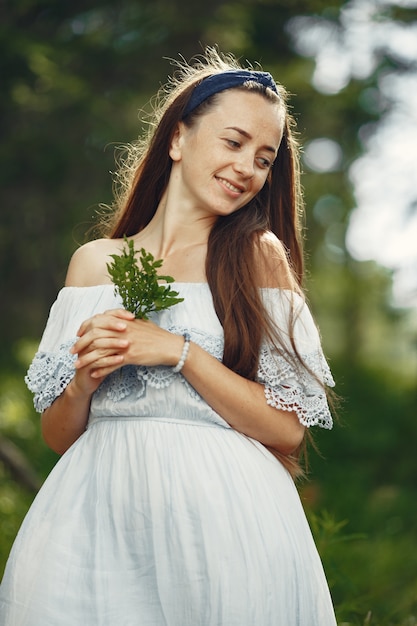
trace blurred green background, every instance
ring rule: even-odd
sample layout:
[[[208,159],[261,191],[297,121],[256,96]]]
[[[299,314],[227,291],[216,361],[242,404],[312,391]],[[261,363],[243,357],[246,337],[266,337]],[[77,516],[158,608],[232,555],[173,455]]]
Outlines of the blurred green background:
[[[197,2],[193,0],[121,0],[114,2],[79,0],[12,0],[0,3],[0,129],[1,222],[0,226],[1,290],[0,423],[0,567],[2,571],[18,527],[37,490],[57,459],[40,438],[38,420],[22,378],[36,349],[51,304],[64,281],[66,267],[73,251],[90,237],[100,203],[111,204],[115,148],[135,138],[144,126],[140,112],[173,69],[168,59],[191,58],[208,45],[218,44],[220,50],[260,64],[289,89],[304,151],[303,179],[306,201],[307,294],[320,328],[342,402],[334,431],[315,433],[320,453],[310,452],[310,477],[299,488],[325,566],[336,607],[339,625],[357,624],[414,626],[417,622],[417,313],[410,289],[404,294],[398,286],[398,266],[371,252],[379,217],[378,212],[360,228],[363,255],[347,244],[355,210],[363,201],[358,183],[372,183],[369,164],[388,153],[389,175],[375,185],[383,201],[413,159],[404,147],[390,157],[390,140],[377,141],[395,117],[398,125],[392,136],[408,139],[414,128],[396,114],[405,107],[398,81],[416,80],[417,2],[352,0],[348,2],[251,0]],[[415,218],[416,196],[399,198],[392,208],[406,224]],[[387,228],[376,249],[383,254],[391,233]],[[415,277],[417,262],[406,270]],[[415,152],[412,166],[417,175]]]

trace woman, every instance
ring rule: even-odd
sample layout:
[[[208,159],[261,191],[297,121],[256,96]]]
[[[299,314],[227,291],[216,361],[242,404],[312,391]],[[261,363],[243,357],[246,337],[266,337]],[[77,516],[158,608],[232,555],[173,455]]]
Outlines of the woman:
[[[308,426],[332,427],[324,386],[334,384],[321,350],[319,335],[301,295],[302,257],[298,223],[300,200],[296,147],[285,102],[285,92],[268,73],[241,69],[233,59],[208,50],[203,62],[181,67],[156,114],[156,121],[147,143],[132,148],[132,156],[124,166],[124,186],[108,236],[80,247],[71,260],[65,285],[52,309],[39,350],[26,377],[42,417],[42,432],[48,445],[63,456],[49,476],[26,517],[12,551],[1,588],[0,613],[4,626],[64,626],[84,623],[90,626],[331,626],[336,623],[325,576],[291,476],[299,471],[298,458]],[[119,254],[125,235],[162,261],[163,274],[174,276],[182,302],[143,321],[123,309],[107,274],[110,255]]]

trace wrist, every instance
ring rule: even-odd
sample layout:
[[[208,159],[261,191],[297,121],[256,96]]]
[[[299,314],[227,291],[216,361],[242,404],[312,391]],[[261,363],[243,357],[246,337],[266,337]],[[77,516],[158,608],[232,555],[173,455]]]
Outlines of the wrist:
[[[188,332],[183,333],[183,342],[181,354],[177,362],[173,367],[173,373],[180,373],[187,359],[190,347],[190,336]]]
[[[67,386],[64,391],[65,395],[70,402],[75,403],[82,403],[87,401],[89,402],[91,398],[92,392],[85,391],[77,382],[75,375],[74,377]]]

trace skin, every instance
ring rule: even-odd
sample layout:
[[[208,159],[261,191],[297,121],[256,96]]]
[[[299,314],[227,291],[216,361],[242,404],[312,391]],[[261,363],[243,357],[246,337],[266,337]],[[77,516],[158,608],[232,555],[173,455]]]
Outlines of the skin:
[[[177,282],[206,282],[205,263],[208,236],[217,217],[237,211],[259,192],[265,182],[281,141],[283,125],[283,113],[279,106],[269,102],[259,94],[230,90],[220,94],[217,103],[190,129],[180,122],[169,149],[173,164],[169,183],[154,217],[147,227],[133,238],[137,247],[143,246],[157,258],[163,258],[163,272],[174,276]],[[82,324],[78,332],[78,340],[71,351],[77,355],[75,376],[66,389],[42,415],[42,433],[47,444],[58,453],[64,453],[84,431],[86,427],[92,395],[106,376],[126,364],[175,366],[179,360],[183,346],[183,338],[168,332],[149,321],[137,320],[128,311],[117,309],[96,315]],[[291,454],[302,441],[305,430],[294,413],[281,411],[267,405],[262,385],[239,376],[191,341],[189,353],[181,373],[215,411],[219,413],[233,428],[285,454]],[[110,283],[106,268],[110,254],[119,252],[122,241],[104,239],[91,242],[78,249],[71,260],[65,285],[79,287]],[[281,245],[274,235],[270,234],[263,238],[259,260],[260,286],[293,288],[292,278]]]

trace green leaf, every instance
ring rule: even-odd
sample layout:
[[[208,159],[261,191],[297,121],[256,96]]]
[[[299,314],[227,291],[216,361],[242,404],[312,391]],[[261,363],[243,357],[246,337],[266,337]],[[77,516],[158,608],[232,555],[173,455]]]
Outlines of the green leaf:
[[[107,264],[108,273],[115,287],[115,293],[121,297],[124,308],[131,312],[139,319],[149,319],[150,312],[164,310],[183,301],[179,296],[178,292],[173,290],[170,286],[165,284],[161,285],[159,281],[172,284],[175,280],[172,276],[158,275],[157,270],[164,264],[162,259],[155,260],[152,254],[141,248],[138,252],[134,248],[134,242],[125,236],[123,241],[125,242],[120,255],[114,254],[110,255],[113,261]],[[139,265],[135,256],[139,254]]]

